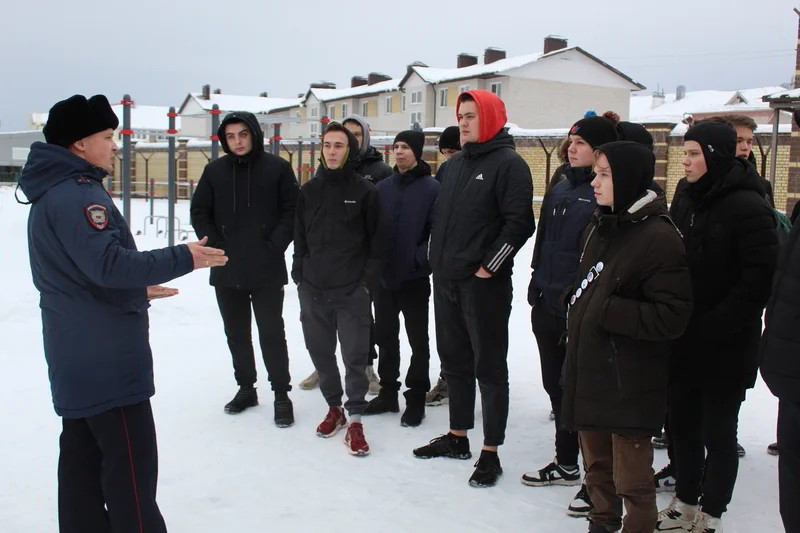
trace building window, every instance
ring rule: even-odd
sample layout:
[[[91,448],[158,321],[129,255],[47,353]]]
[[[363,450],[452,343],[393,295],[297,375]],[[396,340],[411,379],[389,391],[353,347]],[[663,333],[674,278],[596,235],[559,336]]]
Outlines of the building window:
[[[406,96],[404,93],[402,96],[402,111],[405,111],[406,109]]]
[[[333,121],[336,117],[336,107],[335,105],[331,105],[330,108],[330,114],[329,118]]]
[[[342,106],[342,118],[344,118],[348,116],[349,107],[347,103],[343,103]]]
[[[463,85],[459,87],[459,93],[461,93],[469,91],[470,89],[469,85]]]
[[[316,122],[312,122],[310,125],[310,132],[312,136],[315,135],[316,135],[317,131],[318,124]]]
[[[392,112],[392,96],[389,96],[385,98],[386,109],[385,107],[385,114],[391,114]]]
[[[368,102],[363,102],[361,106],[361,113],[363,117],[367,117],[368,115],[368,108],[369,110]]]
[[[423,91],[419,90],[411,93],[411,104],[418,104],[422,102],[422,92]]]
[[[493,82],[495,83],[491,83],[490,88],[491,92],[497,96],[502,98],[502,86],[501,82]]]
[[[418,123],[422,126],[422,112],[412,112],[411,114],[411,118],[410,123],[413,127],[414,123]]]
[[[311,110],[311,118],[319,116],[318,115],[318,108],[316,107],[312,107]]]
[[[440,107],[446,107],[448,104],[448,90],[449,89],[445,88],[444,89],[440,89],[439,94],[439,103]]]

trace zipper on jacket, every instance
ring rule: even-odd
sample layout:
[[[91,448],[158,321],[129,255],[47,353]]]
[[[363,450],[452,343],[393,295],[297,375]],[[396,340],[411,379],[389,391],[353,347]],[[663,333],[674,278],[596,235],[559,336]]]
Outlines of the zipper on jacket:
[[[609,333],[608,335],[613,355],[611,361],[614,367],[617,381],[618,389],[622,392],[622,382],[618,362],[618,352],[616,344],[613,335]]]
[[[589,235],[585,243],[579,259],[579,264],[582,262],[584,255],[590,241],[597,226],[593,225]]]

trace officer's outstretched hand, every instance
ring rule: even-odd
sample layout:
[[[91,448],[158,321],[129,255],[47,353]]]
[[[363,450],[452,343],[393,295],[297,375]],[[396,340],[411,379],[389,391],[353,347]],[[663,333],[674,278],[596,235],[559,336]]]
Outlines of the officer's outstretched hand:
[[[227,263],[228,258],[225,254],[224,250],[205,246],[208,241],[207,236],[198,241],[189,243],[187,245],[192,255],[194,267],[195,270],[202,268],[223,266]]]
[[[166,287],[160,285],[156,285],[147,287],[147,296],[148,300],[152,300],[156,299],[167,298],[178,294],[179,293],[178,289]]]

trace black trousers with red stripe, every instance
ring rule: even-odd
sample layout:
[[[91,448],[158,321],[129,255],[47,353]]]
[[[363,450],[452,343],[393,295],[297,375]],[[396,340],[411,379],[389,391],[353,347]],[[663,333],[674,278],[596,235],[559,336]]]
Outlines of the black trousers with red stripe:
[[[155,429],[150,400],[138,404],[113,409],[94,416],[78,419],[63,418],[63,429],[60,439],[60,453],[58,469],[59,525],[61,533],[166,533],[166,527],[156,501],[156,492],[158,465]]]

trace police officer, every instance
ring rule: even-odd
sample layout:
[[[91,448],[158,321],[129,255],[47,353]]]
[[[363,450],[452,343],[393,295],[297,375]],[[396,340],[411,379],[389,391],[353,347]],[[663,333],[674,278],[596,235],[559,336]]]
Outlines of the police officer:
[[[19,183],[30,203],[28,238],[33,281],[40,294],[44,343],[55,411],[63,420],[58,471],[60,532],[166,532],[165,524],[156,502],[157,452],[155,429],[149,398],[154,394],[153,365],[148,336],[148,300],[173,296],[179,291],[158,285],[199,268],[225,265],[224,251],[204,246],[207,240],[140,253],[126,223],[101,183],[112,170],[117,146],[112,136],[119,122],[105,96],[75,95],[52,106],[44,132],[46,143],[34,142]]]

